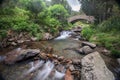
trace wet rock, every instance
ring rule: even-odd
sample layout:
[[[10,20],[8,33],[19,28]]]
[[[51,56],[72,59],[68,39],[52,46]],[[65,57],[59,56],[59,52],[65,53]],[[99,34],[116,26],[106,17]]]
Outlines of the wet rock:
[[[58,55],[53,54],[53,56],[52,54],[53,58],[58,58]]]
[[[50,46],[46,48],[45,51],[46,53],[51,54],[52,54],[54,50],[53,51],[53,47],[50,47]]]
[[[18,44],[14,42],[11,43],[12,46],[16,46]]]
[[[17,43],[20,44],[26,41],[22,40],[18,40]]]
[[[110,55],[110,51],[106,49],[103,49],[101,52],[106,55]]]
[[[37,41],[37,38],[35,37],[31,37],[32,42],[33,41]]]
[[[71,72],[68,68],[65,75],[65,79],[63,80],[73,80],[73,75],[72,77]]]
[[[43,40],[49,40],[53,38],[53,36],[49,33],[45,33],[43,36]]]
[[[59,58],[58,56],[58,60],[61,60],[59,61],[64,60],[64,56],[60,56]]]
[[[31,57],[33,57],[40,53],[40,50],[36,49],[26,49],[18,48],[16,49],[15,49],[12,51],[6,54],[6,56],[5,60],[4,60],[6,64],[13,64],[17,62],[17,61],[21,61],[27,59]]]
[[[72,63],[75,64],[80,64],[81,62],[81,60],[79,59],[72,59]]]
[[[117,60],[120,66],[120,58],[117,59]]]
[[[95,47],[96,49],[96,44],[95,44],[88,42],[82,42],[82,46],[88,46],[94,49]]]
[[[64,66],[60,64],[61,65],[57,65],[56,68],[56,70],[63,73],[65,72],[65,67]]]
[[[88,46],[85,46],[78,50],[79,53],[84,54],[88,54],[94,51],[93,50],[93,49]]]
[[[75,69],[73,65],[70,65],[69,67],[70,71],[74,71]]]
[[[94,52],[94,53],[89,54],[83,58],[81,62],[82,64],[81,76],[81,80],[115,80],[115,78],[112,72],[106,67],[105,63],[98,52]]]

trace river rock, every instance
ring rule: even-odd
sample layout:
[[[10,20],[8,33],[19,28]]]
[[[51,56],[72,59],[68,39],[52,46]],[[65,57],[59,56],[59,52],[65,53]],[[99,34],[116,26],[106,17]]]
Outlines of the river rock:
[[[81,60],[79,59],[72,59],[72,63],[75,64],[80,64],[81,62]]]
[[[94,52],[90,54],[89,54],[83,58],[81,62],[82,64],[81,76],[81,80],[115,80],[115,78],[112,72],[106,67],[105,63],[98,52]]]
[[[79,49],[78,50],[79,53],[84,54],[88,54],[94,51],[93,50],[93,49],[88,46],[85,46]]]
[[[69,67],[70,71],[74,71],[75,69],[73,65],[70,65]]]
[[[117,60],[120,66],[120,58],[117,59]]]
[[[43,36],[43,40],[49,40],[53,38],[53,36],[49,33],[45,33]]]
[[[13,64],[19,61],[21,61],[27,59],[31,57],[33,57],[40,53],[40,50],[36,49],[28,49],[16,48],[18,49],[14,49],[13,51],[7,53],[6,56],[5,60],[4,60],[6,64]]]
[[[88,46],[92,48],[96,48],[96,44],[95,44],[88,42],[82,42],[82,46]]]
[[[35,37],[31,37],[31,41],[37,41],[37,38]]]

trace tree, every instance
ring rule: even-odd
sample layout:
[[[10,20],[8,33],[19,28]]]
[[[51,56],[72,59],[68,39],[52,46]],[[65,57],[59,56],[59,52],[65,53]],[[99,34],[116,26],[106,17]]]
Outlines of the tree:
[[[51,0],[51,5],[59,4],[63,5],[66,10],[67,10],[70,15],[71,13],[71,8],[68,3],[67,0]]]
[[[44,0],[19,0],[19,2],[20,2],[23,7],[24,5],[24,9],[25,8],[33,13],[37,16],[38,13],[42,12],[45,8],[46,6],[44,2],[42,1]]]
[[[115,1],[113,0],[81,0],[82,8],[82,9],[87,15],[91,15],[95,17],[98,23],[103,22],[101,21],[108,19],[111,15],[112,17],[113,4],[114,6]]]
[[[67,11],[64,7],[65,6],[63,6],[59,4],[55,4],[57,5],[54,5],[50,7],[49,6],[50,13],[51,11],[51,16],[56,19],[57,19],[62,23],[66,22],[68,15],[69,15]]]

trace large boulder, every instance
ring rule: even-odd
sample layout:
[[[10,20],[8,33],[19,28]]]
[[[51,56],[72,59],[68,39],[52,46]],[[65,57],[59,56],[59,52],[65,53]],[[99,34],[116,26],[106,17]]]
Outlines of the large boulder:
[[[88,46],[85,46],[79,49],[78,50],[79,53],[84,54],[88,54],[94,51],[93,50],[92,48]]]
[[[115,78],[112,72],[106,67],[105,63],[101,57],[98,52],[94,52],[90,54],[89,54],[83,58],[81,62],[82,66],[81,75],[81,80],[115,80]]]
[[[19,61],[21,61],[35,56],[40,53],[40,50],[36,49],[26,49],[19,48],[12,50],[12,51],[7,53],[6,56],[5,60],[3,61],[7,64],[13,64]]]
[[[88,42],[82,42],[82,46],[88,46],[92,48],[96,48],[96,44],[95,44]]]

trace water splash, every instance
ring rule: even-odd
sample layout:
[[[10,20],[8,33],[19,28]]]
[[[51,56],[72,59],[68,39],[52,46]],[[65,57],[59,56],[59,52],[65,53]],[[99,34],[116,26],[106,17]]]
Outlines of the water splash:
[[[65,73],[58,72],[56,69],[54,77],[58,80],[58,79],[62,79],[65,75]]]
[[[32,80],[63,80],[63,79],[65,75],[65,69],[62,69],[64,70],[60,72],[55,69],[54,68],[54,63],[50,61],[47,61],[45,64],[45,62],[41,60],[36,60],[38,61],[30,62],[30,64],[31,68],[24,72],[20,79],[20,80],[30,75],[31,73],[36,72],[37,72],[37,75],[33,77],[34,79]]]
[[[35,80],[46,80],[44,79],[48,78],[48,76],[49,76],[51,72],[54,67],[54,64],[50,61],[49,61],[44,64],[46,65],[44,65],[42,70],[39,70],[39,71]]]
[[[56,38],[55,39],[55,40],[59,40],[64,39],[71,37],[71,34],[74,32],[70,31],[63,31],[59,34],[61,35]]]
[[[38,70],[41,66],[42,68],[42,66],[44,62],[45,61],[41,61],[39,60],[35,62],[32,62],[30,63],[31,67],[28,71],[24,73],[24,76],[26,76],[35,71],[36,70]]]

